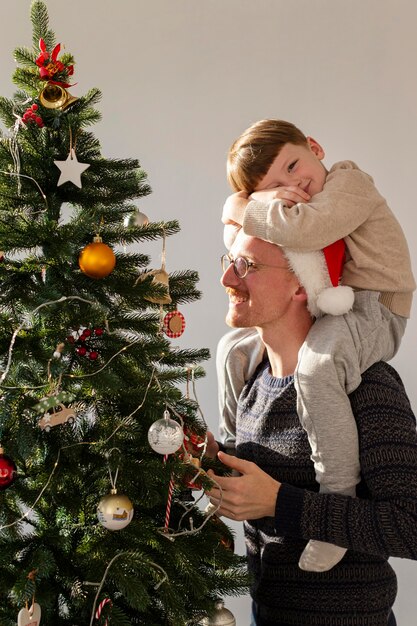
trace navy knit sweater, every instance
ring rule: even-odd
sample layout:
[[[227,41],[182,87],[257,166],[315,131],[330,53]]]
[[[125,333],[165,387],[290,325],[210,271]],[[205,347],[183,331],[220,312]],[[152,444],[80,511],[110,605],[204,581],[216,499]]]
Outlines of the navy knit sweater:
[[[417,439],[414,416],[400,378],[394,369],[386,363],[378,363],[365,372],[361,385],[350,397],[359,433],[362,479],[355,498],[332,494],[318,494],[308,440],[296,414],[296,392],[291,378],[279,379],[269,376],[269,363],[264,361],[241,393],[237,418],[236,452],[239,457],[253,462],[282,483],[278,496],[275,516],[244,522],[249,567],[253,577],[252,596],[258,606],[258,626],[386,626],[397,588],[396,576],[387,559],[391,556],[417,559]],[[328,572],[320,573],[303,572],[298,566],[298,560],[307,542],[311,538],[334,543],[349,549],[339,564]]]

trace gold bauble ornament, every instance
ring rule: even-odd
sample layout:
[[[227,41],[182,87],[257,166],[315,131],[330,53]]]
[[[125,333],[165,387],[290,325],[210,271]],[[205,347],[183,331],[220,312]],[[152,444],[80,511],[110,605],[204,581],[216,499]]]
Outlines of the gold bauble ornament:
[[[104,278],[110,274],[114,268],[116,263],[116,258],[111,248],[107,245],[103,243],[101,237],[96,236],[92,243],[88,244],[81,252],[79,258],[79,267],[85,274],[91,278],[98,279]]]
[[[236,626],[236,620],[231,611],[224,607],[224,602],[220,600],[216,602],[216,606],[215,611],[211,617],[204,618],[199,622],[199,626]]]
[[[101,499],[97,507],[97,516],[100,523],[106,528],[110,530],[119,530],[124,528],[132,521],[134,510],[131,500],[126,496],[117,494],[117,489],[112,489],[110,494],[108,494]]]
[[[44,107],[50,109],[61,109],[63,110],[73,103],[78,99],[70,94],[67,90],[59,85],[48,83],[39,95],[39,100]]]

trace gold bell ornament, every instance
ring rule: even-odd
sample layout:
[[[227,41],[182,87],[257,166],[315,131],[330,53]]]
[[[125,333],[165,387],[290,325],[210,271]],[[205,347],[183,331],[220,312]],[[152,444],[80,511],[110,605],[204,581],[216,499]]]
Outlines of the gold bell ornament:
[[[166,292],[160,296],[146,296],[145,299],[152,303],[161,304],[171,304],[172,300],[169,294],[169,276],[165,269],[161,267],[161,269],[154,271],[148,273],[153,276],[152,280],[152,284],[165,287]]]
[[[236,626],[236,621],[231,611],[224,607],[224,603],[223,600],[216,601],[215,610],[211,617],[207,617],[202,620],[197,624],[200,626]]]
[[[59,85],[51,83],[48,83],[39,95],[39,100],[44,107],[48,109],[65,109],[76,101],[78,98],[73,96],[63,87]]]
[[[169,293],[169,276],[165,269],[165,242],[166,238],[164,232],[163,239],[163,246],[161,268],[158,270],[154,270],[146,274],[145,277],[148,275],[153,275],[152,284],[165,287],[164,293],[160,296],[146,296],[145,299],[150,302],[163,305],[164,304],[170,304],[172,300]]]
[[[93,242],[87,245],[81,252],[79,256],[79,267],[85,274],[91,278],[98,279],[104,278],[110,274],[114,268],[116,263],[116,258],[111,248],[103,242],[101,237],[98,235],[94,237]]]

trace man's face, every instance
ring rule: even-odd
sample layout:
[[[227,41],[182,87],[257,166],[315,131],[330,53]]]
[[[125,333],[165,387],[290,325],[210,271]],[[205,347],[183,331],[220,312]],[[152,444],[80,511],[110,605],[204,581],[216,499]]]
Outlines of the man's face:
[[[312,138],[307,138],[307,145],[297,145],[289,143],[285,144],[269,169],[267,173],[259,182],[255,190],[258,191],[280,187],[296,186],[301,188],[311,196],[313,196],[322,191],[326,178],[327,173],[321,161],[324,157],[324,152],[320,145]]]
[[[221,281],[229,297],[229,307],[225,322],[230,326],[239,328],[254,327],[265,329],[274,328],[279,321],[292,315],[290,311],[293,302],[292,297],[299,285],[295,276],[288,268],[288,263],[279,247],[275,245],[257,238],[246,235],[240,230],[230,250],[229,256],[232,260],[241,257],[256,265],[250,266],[247,274],[243,279],[236,276],[232,263],[223,275]]]

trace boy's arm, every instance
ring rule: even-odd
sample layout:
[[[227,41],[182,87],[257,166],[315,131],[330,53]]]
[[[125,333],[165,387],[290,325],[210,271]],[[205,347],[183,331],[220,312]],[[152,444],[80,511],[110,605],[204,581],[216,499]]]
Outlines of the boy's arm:
[[[275,200],[268,202],[252,201],[248,203],[244,212],[243,227],[245,233],[285,247],[307,252],[321,249],[339,239],[343,239],[354,231],[366,221],[379,205],[386,203],[375,187],[371,178],[348,161],[333,167],[328,175],[323,190],[312,197],[309,202],[299,202],[291,206],[287,199]]]
[[[223,208],[222,221],[225,225],[237,225],[242,226],[247,205],[252,200],[268,203],[277,200],[281,200],[285,201],[286,206],[291,207],[300,202],[308,202],[311,197],[299,187],[291,186],[287,187],[280,187],[254,192],[249,196],[247,192],[243,191],[238,192],[231,195],[227,198]]]

